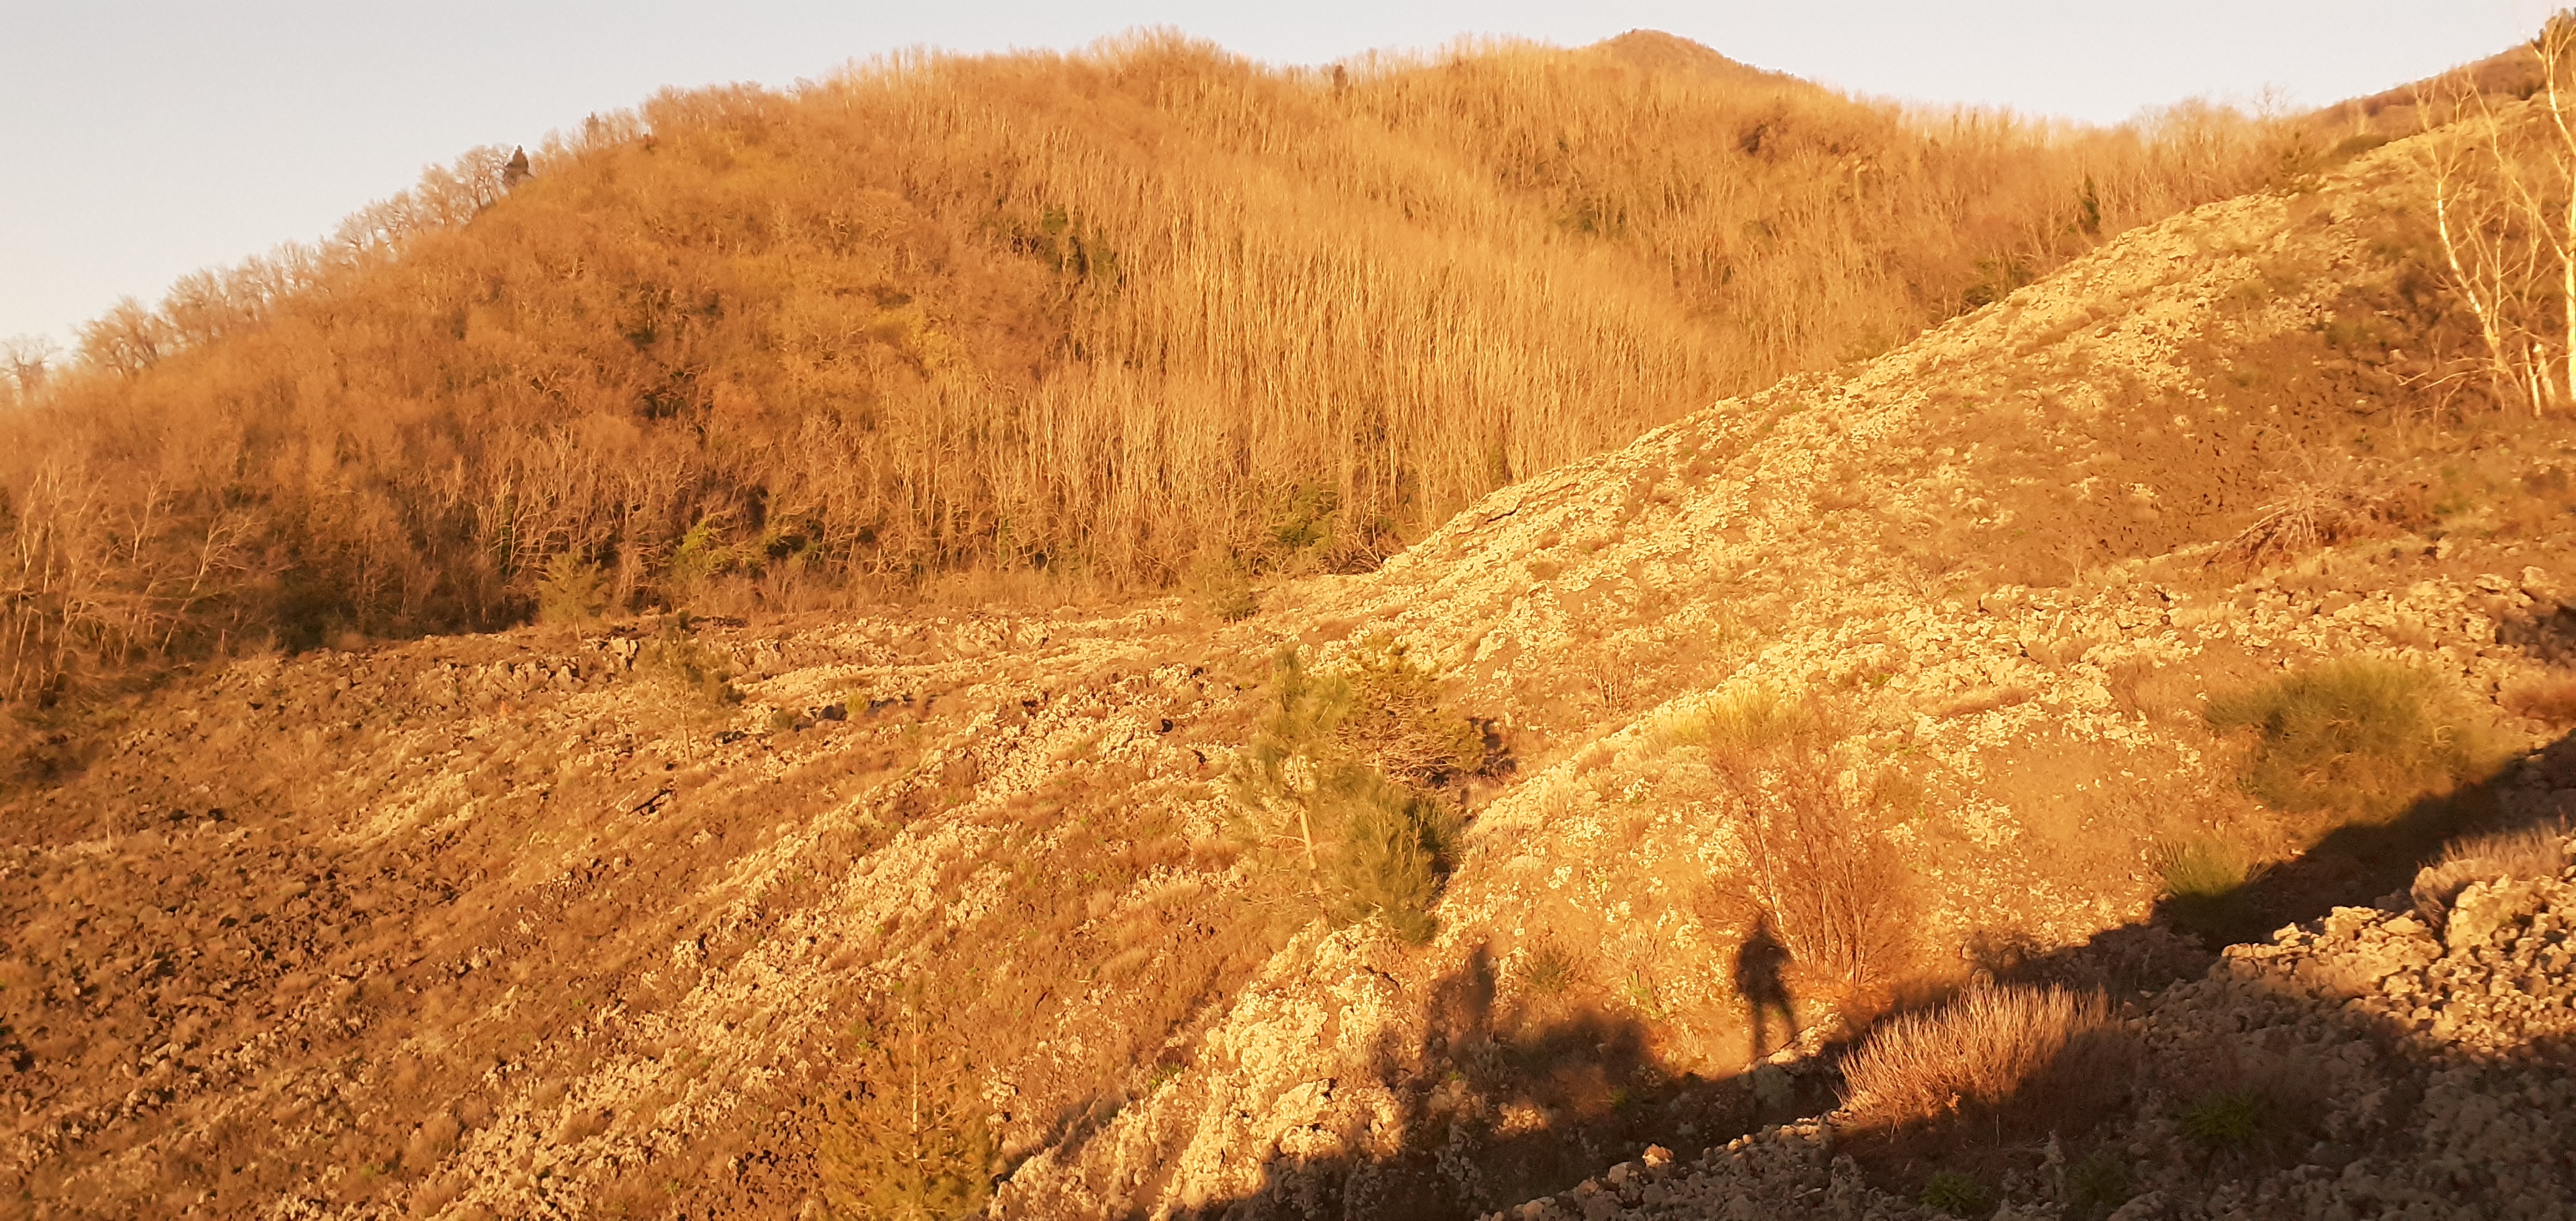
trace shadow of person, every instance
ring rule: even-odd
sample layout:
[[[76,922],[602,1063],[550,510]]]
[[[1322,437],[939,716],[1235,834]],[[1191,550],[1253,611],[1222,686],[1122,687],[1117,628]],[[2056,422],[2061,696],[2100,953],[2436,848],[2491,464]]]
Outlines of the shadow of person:
[[[1759,916],[1754,927],[1739,947],[1734,964],[1734,985],[1750,1009],[1751,1051],[1748,1062],[1758,1062],[1773,1049],[1769,1036],[1770,1018],[1776,1013],[1782,1029],[1780,1044],[1792,1042],[1799,1034],[1789,991],[1782,975],[1791,956],[1778,937],[1771,916],[1766,912]]]

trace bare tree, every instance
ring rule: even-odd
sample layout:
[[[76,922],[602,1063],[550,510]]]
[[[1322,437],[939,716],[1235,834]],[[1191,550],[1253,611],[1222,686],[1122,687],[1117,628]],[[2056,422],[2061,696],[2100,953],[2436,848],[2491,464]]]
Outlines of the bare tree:
[[[2477,322],[2493,393],[2501,404],[2521,403],[2536,413],[2576,405],[2576,77],[2576,15],[2561,12],[2529,45],[2541,68],[2541,87],[2526,101],[2498,101],[2465,72],[2450,74],[2416,96],[2419,121],[2425,130],[2419,153],[2433,188],[2434,218],[2450,285]]]
[[[32,335],[19,335],[0,340],[0,407],[32,403],[42,389],[51,370],[61,359],[61,348],[48,338]]]

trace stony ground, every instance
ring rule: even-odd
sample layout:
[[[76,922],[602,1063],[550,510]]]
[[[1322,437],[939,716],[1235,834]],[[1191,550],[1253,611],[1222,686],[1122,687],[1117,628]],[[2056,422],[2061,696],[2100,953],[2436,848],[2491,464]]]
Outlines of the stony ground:
[[[1835,1117],[1767,1128],[1683,1164],[1660,1146],[1564,1193],[1493,1214],[1514,1221],[1627,1218],[1925,1218],[1967,1214],[2005,1218],[2107,1216],[2123,1221],[2199,1218],[2563,1218],[2576,1213],[2576,1154],[2562,1136],[2576,1115],[2576,867],[2556,877],[2477,882],[2443,920],[2405,908],[2340,907],[2322,921],[2284,929],[2270,943],[2233,946],[2205,977],[2176,984],[2142,1000],[2126,1023],[2154,1066],[2193,1066],[2142,1089],[2134,1112],[2119,1119],[2091,1183],[2053,1144],[2041,1163],[2007,1175],[1978,1209],[1945,1210],[1877,1187],[1852,1154],[1837,1151]],[[2246,1081],[2270,1082],[2273,1109],[2240,1136],[2193,1130],[2190,1104]]]
[[[1829,694],[1849,730],[1836,758],[1854,788],[1890,779],[1919,798],[1883,807],[1857,833],[1897,846],[1911,881],[1885,900],[1906,906],[1919,978],[1962,980],[1975,968],[2050,958],[2153,914],[2156,847],[2217,828],[2291,852],[2303,833],[2248,803],[2198,712],[2206,695],[2329,656],[2382,656],[2428,667],[2483,702],[2559,663],[2576,569],[2565,499],[2528,500],[2569,453],[2560,432],[2442,441],[2438,458],[2366,457],[2338,477],[2389,490],[2483,479],[2475,510],[2269,565],[2236,562],[2243,531],[2303,477],[2293,460],[2405,422],[2368,402],[2403,390],[2401,341],[2360,354],[2308,348],[2348,313],[2386,314],[2386,267],[2369,252],[2407,176],[2397,151],[2319,190],[2222,204],[2125,238],[2063,274],[1843,377],[1799,381],[1664,429],[1623,450],[1501,492],[1371,576],[1294,591],[1324,631],[1395,630],[1526,744],[1520,779],[1479,810],[1428,953],[1353,930],[1288,950],[1167,1091],[1132,1106],[1078,1151],[1024,1169],[1002,1191],[1004,1216],[1151,1214],[1233,1198],[1283,1201],[1286,1214],[1366,1215],[1392,1197],[1491,1209],[1518,1198],[1494,1164],[1449,1150],[1585,1144],[1596,1159],[1634,1152],[1652,1136],[1619,1095],[1677,1108],[1663,1139],[1684,1147],[1813,1098],[1816,1088],[1746,1074],[1746,1015],[1729,964],[1744,918],[1723,900],[1746,858],[1740,803],[1674,725],[1746,688]],[[1591,1092],[1535,1090],[1518,1055],[1562,1029],[1522,970],[1547,939],[1574,940],[1607,1025],[1592,1037],[1638,1046],[1634,1073]],[[2563,751],[2533,758],[2492,794],[2512,818],[2576,806],[2576,766]],[[2339,875],[2345,901],[2369,901],[2412,870]],[[1827,981],[1811,981],[1805,1019],[1827,1038],[1840,1025]],[[2554,741],[2559,727],[2499,714],[2517,749]],[[2330,885],[2263,914],[2294,920],[2324,910]],[[2291,372],[2247,386],[2247,353],[2267,353]]]
[[[984,1102],[999,1138],[994,1216],[1470,1216],[1558,1191],[1659,1144],[1710,1176],[1737,1158],[1813,1168],[1796,1189],[1854,1201],[1815,1128],[1730,1140],[1832,1106],[1830,1079],[1799,1056],[1763,1066],[1730,965],[1747,932],[1744,806],[1694,719],[1755,689],[1830,711],[1835,784],[1870,795],[1849,835],[1906,863],[1882,900],[1906,933],[1861,983],[1791,974],[1808,1053],[1891,1004],[2092,945],[2154,916],[2159,846],[2213,834],[2283,858],[2314,845],[2317,829],[2256,806],[2199,714],[2205,696],[2332,656],[2402,659],[2478,710],[2505,752],[2535,752],[2567,731],[2510,698],[2576,661],[2576,441],[2567,421],[2449,413],[2438,397],[2410,236],[2415,180],[2402,144],[2327,176],[2162,223],[1871,363],[1774,387],[1498,494],[1372,574],[1275,586],[1251,621],[1221,625],[1185,601],[1041,612],[901,611],[744,624],[643,622],[246,661],[128,706],[86,770],[14,795],[0,832],[0,1216],[487,1217],[817,1215],[854,1075],[897,1029]],[[1273,901],[1230,831],[1225,778],[1258,717],[1272,651],[1293,644],[1326,669],[1389,635],[1443,677],[1455,706],[1489,723],[1500,761],[1463,794],[1467,826],[1428,947],[1408,947],[1371,923],[1335,930]],[[2496,817],[2529,817],[2576,798],[2566,751],[2532,753],[2484,794]],[[2258,913],[2286,924],[2383,893],[2391,862],[2360,860]],[[2369,507],[2333,546],[2270,547],[2261,523],[2284,502]],[[2255,996],[2262,957],[2241,951],[2209,990]],[[2437,1097],[2498,1099],[2509,1064]],[[2364,1175],[2423,1191],[2411,1153]],[[2185,987],[2154,1009],[2222,1000]],[[2154,1181],[2170,1208],[2208,1206]]]

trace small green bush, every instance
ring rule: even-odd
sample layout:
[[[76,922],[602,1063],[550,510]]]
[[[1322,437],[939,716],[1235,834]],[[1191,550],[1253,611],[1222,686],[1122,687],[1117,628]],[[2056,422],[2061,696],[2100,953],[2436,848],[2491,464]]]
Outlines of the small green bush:
[[[1345,925],[1376,916],[1410,944],[1426,943],[1436,929],[1428,910],[1436,897],[1450,822],[1435,802],[1397,787],[1368,769],[1342,765],[1319,788],[1327,824],[1340,826],[1340,842],[1324,861],[1328,914]]]
[[[2261,1094],[2251,1088],[2206,1093],[2187,1106],[2181,1118],[2181,1128],[2185,1136],[2202,1146],[2214,1149],[2243,1147],[2255,1141],[2267,1127],[2269,1109]]]
[[[549,559],[537,582],[538,614],[540,621],[548,624],[579,625],[595,622],[606,609],[609,601],[605,574],[596,566],[588,563],[572,552],[561,552]]]
[[[1993,1194],[1983,1183],[1970,1175],[1955,1171],[1943,1171],[1932,1174],[1919,1199],[1925,1208],[1956,1217],[1982,1216],[1993,1207]]]
[[[997,1148],[971,1064],[953,1048],[934,1040],[916,1015],[881,1046],[863,1036],[837,1095],[826,1099],[815,1148],[820,1194],[828,1216],[859,1221],[945,1221],[975,1213],[987,1200]]]
[[[2231,844],[2215,838],[2201,837],[2159,853],[2158,866],[2167,892],[2178,897],[2211,898],[2236,890],[2248,880],[2252,872],[2244,853]]]
[[[2066,1172],[2065,1193],[2070,1217],[2093,1218],[2105,1215],[2130,1199],[2135,1193],[2129,1169],[2116,1152],[2106,1147],[2094,1151]]]
[[[1272,710],[1237,773],[1234,790],[1242,814],[1238,832],[1270,857],[1280,876],[1303,875],[1305,892],[1337,923],[1379,918],[1407,941],[1426,942],[1434,928],[1428,910],[1436,896],[1456,821],[1451,807],[1427,794],[1427,786],[1483,764],[1482,731],[1440,705],[1435,679],[1408,663],[1400,646],[1372,644],[1343,673],[1311,674],[1292,649],[1274,658]]]
[[[743,694],[732,684],[737,672],[724,657],[693,639],[685,616],[674,616],[667,620],[654,641],[639,653],[638,666],[684,696],[712,708],[729,708],[743,702]]]
[[[2244,907],[2243,888],[2260,873],[2241,848],[2214,837],[2201,837],[2159,849],[2155,860],[2173,916],[2182,926],[2202,933],[2219,933],[2234,926]]]
[[[1578,983],[1586,967],[1581,954],[1550,936],[1546,936],[1534,942],[1515,973],[1521,985],[1536,995],[1552,998],[1565,994]]]
[[[1248,581],[1237,581],[1209,589],[1205,595],[1205,603],[1211,615],[1223,622],[1233,623],[1249,618],[1259,610],[1259,595]]]
[[[2205,716],[2214,731],[2251,733],[2254,742],[2239,777],[2246,791],[2275,808],[2293,813],[2326,813],[2353,820],[2386,821],[2426,794],[2442,793],[2477,772],[2492,757],[2483,732],[2464,713],[2438,697],[2426,675],[2398,664],[2368,659],[2349,659],[2316,666],[2213,701]]]
[[[1200,563],[1190,571],[1185,582],[1186,591],[1213,617],[1222,622],[1233,623],[1249,618],[1258,612],[1260,599],[1243,565],[1230,558]]]
[[[1412,659],[1406,646],[1380,634],[1360,643],[1344,673],[1321,682],[1341,686],[1335,721],[1329,731],[1340,753],[1368,762],[1397,781],[1417,787],[1434,786],[1481,769],[1487,760],[1483,729],[1445,704],[1438,677]]]

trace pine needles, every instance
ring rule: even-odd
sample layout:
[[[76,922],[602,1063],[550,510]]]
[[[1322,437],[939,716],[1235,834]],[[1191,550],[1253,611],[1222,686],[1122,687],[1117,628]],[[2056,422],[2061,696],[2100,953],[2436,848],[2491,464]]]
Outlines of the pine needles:
[[[945,1221],[971,1214],[988,1198],[997,1149],[971,1065],[952,1048],[931,1041],[919,1016],[907,1013],[880,1044],[865,1027],[853,1032],[858,1054],[846,1071],[841,1092],[824,1101],[824,1123],[815,1143],[821,1196],[830,1216],[848,1221]]]
[[[1273,659],[1273,706],[1235,779],[1240,834],[1270,861],[1272,875],[1292,887],[1304,903],[1340,925],[1377,918],[1407,942],[1424,943],[1436,929],[1430,913],[1458,824],[1455,810],[1430,789],[1483,764],[1482,731],[1439,703],[1434,677],[1411,664],[1400,647],[1381,640],[1361,649],[1351,664],[1332,674],[1313,674],[1293,650]]]

